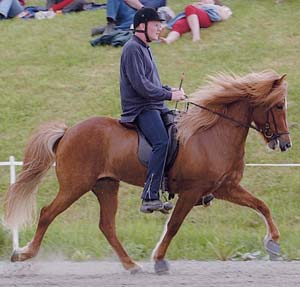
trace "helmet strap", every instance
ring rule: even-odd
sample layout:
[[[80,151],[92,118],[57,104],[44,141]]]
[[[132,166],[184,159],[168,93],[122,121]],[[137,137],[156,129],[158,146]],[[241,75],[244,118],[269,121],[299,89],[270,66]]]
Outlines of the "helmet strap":
[[[138,32],[143,33],[145,34],[146,40],[148,43],[151,42],[151,41],[148,35],[148,22],[143,23],[145,24],[145,30],[140,30],[134,29],[134,32]]]
[[[148,35],[148,22],[146,22],[145,25],[145,31],[144,31],[146,38],[146,40],[148,43],[151,42],[151,41]]]

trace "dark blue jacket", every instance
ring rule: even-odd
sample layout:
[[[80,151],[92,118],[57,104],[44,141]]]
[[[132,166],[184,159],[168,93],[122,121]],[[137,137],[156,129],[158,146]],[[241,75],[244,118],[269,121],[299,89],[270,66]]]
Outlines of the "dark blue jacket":
[[[161,83],[155,62],[149,46],[147,45],[137,37],[134,35],[125,45],[122,52],[120,70],[120,87],[122,111],[121,120],[123,122],[133,122],[138,115],[145,109],[155,109],[165,113],[168,109],[164,103],[164,100],[171,100],[172,94],[170,90],[163,87]]]

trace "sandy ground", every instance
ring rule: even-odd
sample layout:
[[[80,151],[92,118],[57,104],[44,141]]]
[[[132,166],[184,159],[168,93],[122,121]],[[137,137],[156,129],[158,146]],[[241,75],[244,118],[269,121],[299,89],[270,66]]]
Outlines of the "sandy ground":
[[[0,286],[37,286],[41,287],[54,286],[73,287],[82,286],[86,287],[127,286],[151,287],[156,286],[169,287],[186,286],[190,287],[197,286],[213,287],[240,286],[242,287],[253,286],[257,287],[262,286],[284,286],[291,287],[300,286],[300,261],[294,261],[290,262],[282,261],[273,262],[269,261],[251,261],[235,262],[229,261],[225,262],[213,261],[209,262],[197,261],[170,261],[170,274],[160,275],[155,274],[152,262],[140,262],[139,264],[143,266],[143,271],[137,274],[133,275],[124,270],[119,262],[94,261],[82,262],[54,261],[49,262],[39,261],[12,263],[3,261],[0,264]]]

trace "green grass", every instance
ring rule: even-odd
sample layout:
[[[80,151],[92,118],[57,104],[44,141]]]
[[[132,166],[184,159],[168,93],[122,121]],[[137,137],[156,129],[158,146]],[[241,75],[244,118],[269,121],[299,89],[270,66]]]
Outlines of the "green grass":
[[[120,113],[119,86],[119,62],[121,48],[89,46],[90,28],[105,22],[105,10],[56,17],[50,20],[1,21],[0,67],[0,161],[7,161],[10,155],[15,155],[18,160],[22,160],[24,146],[32,131],[41,123],[53,120],[64,120],[69,126],[94,115],[106,115],[118,117]],[[202,85],[207,75],[222,71],[243,74],[270,68],[282,73],[287,73],[289,86],[288,113],[291,135],[294,145],[288,153],[271,152],[266,149],[259,135],[251,131],[247,140],[246,161],[254,163],[300,163],[300,126],[299,105],[300,75],[299,62],[300,26],[297,20],[300,16],[300,1],[287,0],[278,5],[269,0],[229,0],[223,1],[234,10],[232,18],[202,31],[202,41],[198,44],[191,43],[191,35],[186,34],[177,42],[169,46],[154,43],[152,47],[163,83],[178,87],[181,73],[185,73],[184,88],[188,95]],[[260,251],[264,257],[262,242],[266,227],[260,217],[250,210],[215,200],[213,207],[205,209],[198,207],[191,212],[170,246],[167,256],[171,259],[226,259],[241,253]],[[287,259],[300,259],[300,214],[300,168],[287,168],[273,167],[267,168],[247,167],[242,182],[245,187],[267,203],[281,232],[281,244],[283,253]],[[75,260],[114,257],[114,253],[98,228],[99,206],[93,194],[87,194],[54,221],[44,238],[40,256],[45,257],[56,255]],[[136,259],[148,258],[161,235],[166,219],[162,214],[144,215],[138,211],[141,189],[122,183],[120,190],[120,203],[117,219],[119,236],[128,252]],[[38,195],[38,208],[50,203],[56,194],[58,185],[53,169],[41,185]],[[11,250],[10,232],[0,227],[0,257],[7,259]],[[7,167],[0,167],[0,198],[1,202],[9,184],[9,171]],[[33,237],[35,225],[20,233],[21,246],[25,244]],[[173,0],[169,3],[178,13],[188,1]],[[0,214],[4,213],[1,205]],[[27,4],[35,4],[34,0]]]

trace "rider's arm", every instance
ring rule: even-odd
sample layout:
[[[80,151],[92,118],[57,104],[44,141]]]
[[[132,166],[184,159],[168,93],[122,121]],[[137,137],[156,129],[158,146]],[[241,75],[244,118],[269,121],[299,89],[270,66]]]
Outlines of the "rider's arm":
[[[142,8],[143,6],[143,4],[138,0],[124,0],[126,4],[133,8],[137,10]]]

